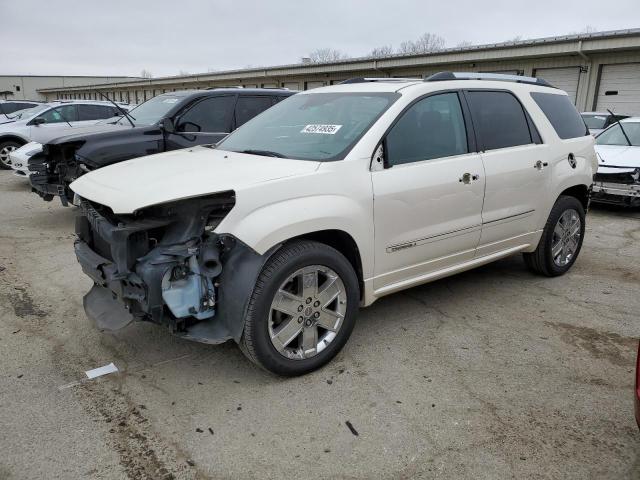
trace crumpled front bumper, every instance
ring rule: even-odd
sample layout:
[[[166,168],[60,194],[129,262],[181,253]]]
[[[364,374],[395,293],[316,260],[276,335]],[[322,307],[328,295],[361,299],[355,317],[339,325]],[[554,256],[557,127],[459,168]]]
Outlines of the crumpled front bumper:
[[[595,202],[613,204],[632,206],[640,206],[640,183],[634,184],[621,184],[605,182],[597,182],[593,184],[591,200]]]
[[[247,305],[257,278],[266,260],[271,253],[260,255],[233,236],[210,234],[206,238],[202,237],[201,225],[190,222],[186,210],[172,220],[159,218],[139,218],[115,219],[98,212],[88,201],[80,200],[81,215],[76,218],[76,232],[78,236],[74,246],[77,259],[84,273],[92,279],[94,286],[85,296],[83,302],[87,316],[101,329],[114,330],[124,327],[133,320],[143,320],[166,326],[174,334],[190,340],[213,344],[221,343],[231,339],[239,341],[243,331]],[[170,298],[166,296],[166,284],[176,271],[186,265],[194,266],[197,259],[201,265],[215,244],[222,270],[213,277],[214,302],[211,306],[195,304],[195,309],[178,316],[174,315]],[[173,241],[163,241],[149,248],[152,232],[166,226],[165,237],[170,236]],[[177,218],[187,223],[177,225],[172,223]],[[194,278],[206,279],[196,272]]]

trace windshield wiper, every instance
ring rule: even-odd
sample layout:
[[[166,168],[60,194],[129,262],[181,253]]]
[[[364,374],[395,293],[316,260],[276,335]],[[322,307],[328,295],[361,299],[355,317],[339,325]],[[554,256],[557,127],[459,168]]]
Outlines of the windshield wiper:
[[[632,144],[629,138],[620,121],[619,118],[617,118],[611,110],[607,109],[608,112],[615,118],[616,118],[616,122],[620,128],[628,144],[628,146],[632,146]]]
[[[251,154],[256,155],[265,156],[281,158],[286,158],[286,156],[280,153],[272,151],[255,149],[247,149],[237,153],[240,153]]]
[[[133,128],[135,128],[135,124],[134,124],[133,120],[135,120],[127,111],[122,108],[117,104],[100,91],[96,90],[96,92],[104,98],[115,106],[129,122]]]
[[[12,119],[15,117],[11,117],[5,112],[3,107],[1,103],[0,105],[0,113],[1,113],[8,119]]]

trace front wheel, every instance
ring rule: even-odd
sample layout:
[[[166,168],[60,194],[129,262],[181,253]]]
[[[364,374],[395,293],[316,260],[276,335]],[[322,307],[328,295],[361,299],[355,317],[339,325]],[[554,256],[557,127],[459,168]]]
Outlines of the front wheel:
[[[243,335],[240,344],[241,349],[250,360],[262,367],[278,375],[291,376],[301,375],[313,371],[330,361],[342,348],[352,332],[359,304],[359,286],[357,277],[349,261],[338,251],[326,245],[310,241],[296,241],[284,246],[267,261],[257,281],[249,303]]]
[[[11,169],[11,165],[9,162],[9,154],[19,148],[22,145],[14,141],[5,141],[0,143],[0,169],[7,169],[7,170]]]
[[[553,207],[545,226],[539,245],[533,253],[523,253],[525,262],[532,272],[551,277],[562,275],[568,271],[576,260],[581,249],[584,237],[585,227],[585,212],[582,203],[574,197],[566,196],[560,196]]]

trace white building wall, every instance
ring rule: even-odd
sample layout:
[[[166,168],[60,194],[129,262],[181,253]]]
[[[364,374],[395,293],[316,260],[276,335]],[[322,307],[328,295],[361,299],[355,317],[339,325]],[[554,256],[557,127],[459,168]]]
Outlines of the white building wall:
[[[38,90],[46,88],[56,88],[108,83],[122,81],[129,81],[133,79],[132,77],[103,77],[81,76],[20,76],[0,75],[0,98],[5,98],[4,92],[11,92],[11,94],[5,94],[7,99],[19,99],[46,100],[47,96],[38,92]]]

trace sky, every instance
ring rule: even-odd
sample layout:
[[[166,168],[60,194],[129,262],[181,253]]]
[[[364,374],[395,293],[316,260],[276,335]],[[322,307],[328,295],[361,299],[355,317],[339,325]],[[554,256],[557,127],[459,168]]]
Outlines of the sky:
[[[154,77],[296,63],[316,48],[332,48],[354,57],[367,55],[373,48],[385,45],[399,46],[402,41],[415,39],[426,32],[442,36],[449,48],[467,40],[474,44],[496,43],[519,37],[529,39],[580,32],[589,27],[600,31],[640,27],[640,9],[636,0],[551,0],[522,1],[504,0],[449,0],[445,1],[411,0],[325,0],[321,1],[195,0],[0,0],[0,74],[41,75],[85,75],[138,76],[144,68]]]

